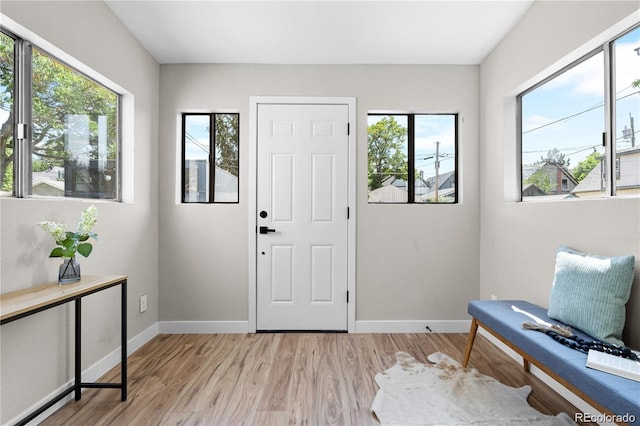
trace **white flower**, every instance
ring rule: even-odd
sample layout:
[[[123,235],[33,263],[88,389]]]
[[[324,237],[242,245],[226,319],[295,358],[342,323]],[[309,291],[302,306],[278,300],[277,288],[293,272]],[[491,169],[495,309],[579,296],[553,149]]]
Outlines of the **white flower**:
[[[50,233],[56,242],[63,242],[66,238],[66,227],[64,223],[58,222],[45,221],[38,224],[46,231]]]
[[[91,232],[93,227],[97,221],[97,208],[92,205],[81,213],[81,221],[78,226],[78,234],[81,236],[87,236],[91,235]]]

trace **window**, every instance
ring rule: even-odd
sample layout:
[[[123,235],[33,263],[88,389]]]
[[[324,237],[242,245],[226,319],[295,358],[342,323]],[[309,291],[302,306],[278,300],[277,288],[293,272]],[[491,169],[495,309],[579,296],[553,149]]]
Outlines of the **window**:
[[[518,96],[522,174],[521,194],[524,201],[534,197],[566,199],[640,194],[640,147],[636,142],[638,131],[636,121],[640,115],[640,34],[640,27],[635,27],[524,92]]]
[[[239,113],[183,113],[182,118],[182,147],[183,157],[182,180],[182,203],[239,203]]]
[[[368,114],[368,203],[417,203],[428,204],[457,202],[457,114]]]
[[[2,37],[0,77],[0,93],[2,105],[0,119],[2,125],[0,157],[0,176],[2,180],[2,191],[20,197],[32,195],[85,198],[119,199],[119,110],[120,98],[118,94],[58,60],[27,41],[3,32]]]

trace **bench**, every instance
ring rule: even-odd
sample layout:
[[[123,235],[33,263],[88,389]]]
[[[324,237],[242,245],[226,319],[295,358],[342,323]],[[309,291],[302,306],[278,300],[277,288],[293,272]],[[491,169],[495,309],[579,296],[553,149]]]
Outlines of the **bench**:
[[[468,313],[473,317],[462,365],[467,368],[478,326],[484,329],[522,357],[526,372],[531,363],[596,409],[617,423],[640,424],[640,382],[616,376],[586,367],[586,354],[560,344],[544,333],[523,329],[522,324],[533,320],[530,316],[518,311],[523,311],[549,323],[563,324],[548,318],[546,309],[525,301],[510,301],[506,300],[492,301],[471,301],[468,306]],[[594,340],[593,338],[574,329],[575,334],[585,339]]]

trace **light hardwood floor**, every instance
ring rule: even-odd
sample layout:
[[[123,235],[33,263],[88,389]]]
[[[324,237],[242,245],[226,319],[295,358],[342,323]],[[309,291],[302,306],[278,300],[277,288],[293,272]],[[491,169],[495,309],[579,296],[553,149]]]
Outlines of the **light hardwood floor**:
[[[396,352],[405,351],[426,364],[428,354],[439,351],[461,362],[467,334],[378,334],[276,333],[272,334],[189,335],[159,335],[129,357],[129,394],[126,402],[120,402],[120,391],[111,389],[90,389],[84,391],[80,402],[72,401],[44,421],[42,425],[373,425],[379,424],[369,409],[378,388],[374,380],[374,375],[394,365]],[[556,414],[563,411],[573,417],[575,408],[531,374],[524,373],[522,367],[482,337],[477,336],[470,365],[510,386],[531,385],[533,390],[528,400],[533,407],[547,414]],[[116,367],[100,380],[118,382],[120,368]]]

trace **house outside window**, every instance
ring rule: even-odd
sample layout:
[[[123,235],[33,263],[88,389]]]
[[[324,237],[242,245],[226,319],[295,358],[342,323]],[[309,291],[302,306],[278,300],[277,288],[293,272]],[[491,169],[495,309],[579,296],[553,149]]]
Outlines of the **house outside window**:
[[[183,113],[182,118],[182,151],[183,155],[182,182],[182,203],[239,203],[239,113]]]
[[[120,95],[69,66],[27,41],[3,31],[0,36],[0,116],[0,174],[2,194],[23,197],[31,195],[118,200],[120,196],[119,145],[119,123]]]
[[[518,96],[521,157],[521,192],[523,200],[542,199],[563,199],[601,197],[617,195],[640,195],[640,146],[636,140],[640,129],[637,123],[640,116],[640,35],[640,26],[636,26],[522,93]],[[606,68],[609,63],[611,71]]]
[[[369,113],[368,118],[368,203],[450,204],[458,202],[457,177],[457,151],[458,119],[457,114],[399,114]]]

